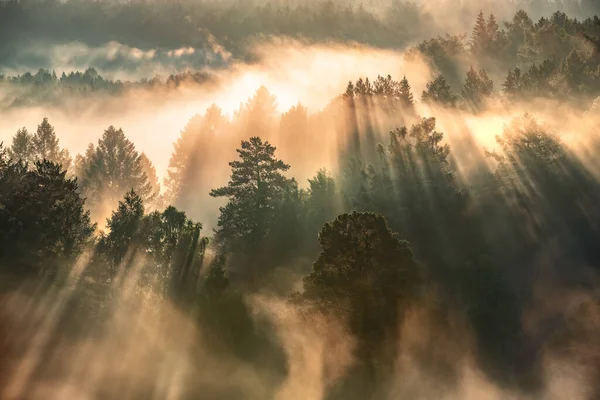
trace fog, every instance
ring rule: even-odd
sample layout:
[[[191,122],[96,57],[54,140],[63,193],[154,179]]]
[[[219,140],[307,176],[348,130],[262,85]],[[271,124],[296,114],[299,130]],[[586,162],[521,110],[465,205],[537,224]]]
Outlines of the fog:
[[[2,112],[0,131],[0,140],[9,143],[10,139],[19,128],[26,125],[20,121],[32,121],[35,125],[46,116],[55,126],[62,144],[75,154],[83,152],[90,142],[95,142],[109,125],[121,127],[141,151],[145,152],[154,164],[160,177],[165,177],[172,145],[190,119],[197,114],[202,114],[213,104],[217,104],[229,118],[263,85],[276,96],[278,112],[283,113],[300,102],[313,113],[321,110],[336,96],[345,89],[347,82],[359,76],[375,77],[384,71],[397,77],[406,74],[414,77],[415,90],[422,89],[429,78],[424,64],[407,65],[401,52],[374,49],[365,46],[325,45],[306,45],[294,40],[284,39],[256,45],[254,51],[261,59],[260,63],[252,64],[236,63],[224,70],[212,71],[218,83],[189,87],[185,86],[168,93],[141,89],[118,96],[82,99],[80,104],[74,104],[75,112],[68,107],[25,107]],[[228,169],[225,161],[223,168]]]
[[[0,16],[0,182],[0,355],[0,398],[11,399],[215,399],[331,400],[594,399],[599,396],[600,240],[600,21],[593,1],[364,1],[261,1],[40,1],[2,1]]]

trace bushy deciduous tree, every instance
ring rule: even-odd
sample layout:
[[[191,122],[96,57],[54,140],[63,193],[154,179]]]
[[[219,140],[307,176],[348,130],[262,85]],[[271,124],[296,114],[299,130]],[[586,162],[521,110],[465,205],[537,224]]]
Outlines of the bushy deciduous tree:
[[[399,239],[397,235],[388,228],[385,218],[380,214],[354,212],[340,215],[332,222],[324,225],[319,235],[321,251],[313,266],[313,272],[304,278],[304,292],[293,297],[297,301],[305,301],[321,312],[342,319],[358,340],[358,345],[355,354],[370,385],[376,384],[392,368],[397,341],[398,329],[406,309],[420,295],[423,279],[420,267],[415,260],[408,242]],[[372,392],[373,386],[366,390]]]

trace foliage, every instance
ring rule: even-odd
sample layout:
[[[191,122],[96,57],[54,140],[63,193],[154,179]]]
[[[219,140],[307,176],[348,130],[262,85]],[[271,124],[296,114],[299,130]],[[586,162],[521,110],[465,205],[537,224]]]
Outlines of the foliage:
[[[184,213],[171,206],[161,212],[155,211],[146,215],[142,198],[131,189],[125,196],[107,222],[108,233],[102,235],[97,250],[108,266],[107,279],[113,280],[120,272],[130,270],[140,263],[143,277],[142,281],[149,285],[158,282],[159,287],[175,301],[181,301],[188,305],[192,303],[197,292],[207,239],[200,236],[202,225],[189,220]]]
[[[30,163],[32,166],[37,161],[47,160],[61,165],[65,170],[69,170],[72,161],[70,156],[68,150],[60,148],[58,139],[53,126],[49,124],[48,119],[44,118],[42,122],[38,127],[36,133],[30,135],[25,127],[18,130],[12,141],[12,145],[9,151],[10,157],[16,160],[21,160],[25,163]]]
[[[333,222],[324,224],[319,235],[321,251],[313,266],[313,272],[304,278],[304,291],[301,295],[302,301],[307,302],[323,313],[337,317],[346,322],[349,330],[360,341],[355,354],[367,372],[367,376],[382,377],[386,369],[391,369],[396,348],[398,329],[407,308],[420,294],[422,287],[422,274],[408,243],[399,239],[388,227],[385,218],[378,213],[353,213],[340,215]]]
[[[463,83],[462,96],[463,100],[467,102],[471,108],[477,110],[481,108],[485,99],[491,96],[493,92],[493,82],[488,76],[485,70],[477,72],[472,66],[467,75],[464,84]]]
[[[23,276],[40,274],[51,277],[59,276],[61,266],[71,265],[85,248],[94,230],[90,220],[89,212],[84,209],[84,200],[79,196],[77,180],[66,178],[66,171],[59,165],[47,160],[36,161],[33,168],[28,169],[25,163],[8,159],[4,153],[0,167],[0,263],[4,272],[13,273],[18,276]]]
[[[110,126],[103,134],[96,147],[89,146],[84,157],[78,160],[78,168],[80,175],[82,191],[89,200],[92,208],[97,212],[101,212],[103,207],[116,205],[118,200],[129,190],[135,190],[144,202],[149,202],[155,199],[158,194],[154,191],[157,186],[157,182],[150,182],[146,170],[150,171],[149,166],[149,160],[144,163],[143,156],[137,152],[133,143],[128,140],[121,129]]]
[[[174,149],[169,162],[168,175],[165,179],[166,197],[169,201],[178,206],[189,208],[195,200],[195,193],[198,188],[204,188],[207,179],[203,174],[203,169],[212,169],[212,163],[219,157],[212,152],[207,150],[211,148],[217,135],[223,135],[228,128],[228,121],[220,109],[215,105],[211,105],[203,116],[197,115],[190,119],[177,141],[173,144]]]
[[[228,197],[228,202],[225,206],[220,208],[221,213],[219,217],[217,239],[221,249],[225,253],[232,253],[261,256],[261,251],[275,226],[279,207],[289,189],[296,185],[295,181],[285,177],[282,173],[289,169],[289,165],[274,157],[276,148],[268,142],[264,142],[258,137],[253,137],[248,141],[242,141],[241,148],[237,149],[240,159],[229,163],[232,169],[231,178],[227,186],[211,190],[210,195],[214,197]],[[251,275],[256,275],[256,271],[250,271]]]
[[[440,75],[436,78],[430,82],[426,85],[426,90],[422,92],[421,100],[426,103],[432,103],[441,105],[447,107],[455,107],[458,100],[458,97],[452,93],[452,91],[450,87],[447,83],[443,76]]]

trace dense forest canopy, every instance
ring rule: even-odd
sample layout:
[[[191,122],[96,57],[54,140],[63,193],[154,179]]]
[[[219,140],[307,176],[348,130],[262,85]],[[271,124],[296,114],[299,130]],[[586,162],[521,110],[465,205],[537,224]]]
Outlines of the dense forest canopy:
[[[519,399],[596,399],[600,394],[599,326],[600,220],[600,10],[595,1],[516,1],[481,5],[477,2],[325,1],[94,1],[12,0],[0,2],[0,305],[0,397],[8,399],[266,399],[353,400],[510,398]]]

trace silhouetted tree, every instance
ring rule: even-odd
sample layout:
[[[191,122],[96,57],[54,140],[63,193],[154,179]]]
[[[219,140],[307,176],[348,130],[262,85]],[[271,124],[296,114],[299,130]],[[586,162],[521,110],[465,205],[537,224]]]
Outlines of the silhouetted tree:
[[[426,89],[421,96],[421,100],[424,102],[428,102],[437,104],[448,107],[452,107],[456,106],[457,101],[458,97],[452,93],[450,86],[446,82],[443,76],[439,75],[436,79],[426,85]]]
[[[477,18],[472,34],[472,47],[473,51],[478,51],[485,50],[489,43],[490,37],[488,29],[488,25],[486,21],[482,10],[477,17]]]
[[[91,237],[94,227],[90,221],[89,212],[84,209],[84,201],[79,195],[76,179],[67,179],[65,170],[59,165],[46,160],[36,162],[29,171],[23,161],[9,161],[4,153],[0,167],[0,264],[3,270],[18,275],[43,275],[55,277],[59,274],[61,267],[67,268],[80,255]],[[4,152],[0,147],[0,154]]]
[[[488,76],[486,71],[482,70],[478,72],[472,67],[471,67],[466,76],[462,91],[462,97],[472,109],[477,110],[481,107],[484,100],[493,94],[493,82]]]
[[[397,235],[388,228],[385,218],[378,213],[353,213],[340,215],[332,222],[324,225],[319,235],[321,251],[313,266],[313,272],[304,278],[304,291],[299,297],[324,313],[336,316],[346,322],[350,330],[359,341],[356,355],[366,374],[365,378],[374,386],[379,379],[385,379],[393,365],[398,329],[406,309],[421,293],[423,278],[420,267],[415,260],[408,242],[400,240]],[[373,386],[367,386],[372,395]]]
[[[233,252],[258,255],[272,227],[276,214],[275,209],[292,182],[281,173],[289,169],[289,165],[275,158],[275,148],[268,142],[264,142],[258,137],[253,137],[248,141],[242,141],[241,148],[237,150],[241,160],[228,163],[232,168],[231,178],[227,186],[211,190],[210,195],[214,197],[228,197],[228,202],[225,206],[220,208],[217,237],[218,242],[225,253]]]
[[[399,91],[400,99],[402,104],[405,108],[410,109],[414,106],[414,101],[413,96],[410,85],[405,75],[400,82]]]

